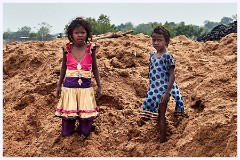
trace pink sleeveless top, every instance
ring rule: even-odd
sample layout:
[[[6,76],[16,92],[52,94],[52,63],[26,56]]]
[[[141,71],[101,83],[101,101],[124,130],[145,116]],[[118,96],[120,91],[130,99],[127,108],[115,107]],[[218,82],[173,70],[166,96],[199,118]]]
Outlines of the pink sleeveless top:
[[[66,46],[68,54],[66,54],[66,59],[67,57],[66,63],[68,71],[69,70],[77,70],[77,65],[79,62],[82,67],[81,70],[90,71],[92,70],[92,64],[91,47],[91,43],[87,44],[87,48],[85,52],[85,54],[82,59],[82,60],[78,62],[73,56],[71,52],[71,50],[70,43],[67,43]]]

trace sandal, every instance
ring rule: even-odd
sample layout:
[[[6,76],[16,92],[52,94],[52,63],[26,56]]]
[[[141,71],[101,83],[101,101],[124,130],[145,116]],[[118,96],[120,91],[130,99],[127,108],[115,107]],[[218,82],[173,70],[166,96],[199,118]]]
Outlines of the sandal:
[[[82,141],[82,142],[86,140],[87,138],[87,136],[83,135],[82,133],[80,136],[80,141]]]

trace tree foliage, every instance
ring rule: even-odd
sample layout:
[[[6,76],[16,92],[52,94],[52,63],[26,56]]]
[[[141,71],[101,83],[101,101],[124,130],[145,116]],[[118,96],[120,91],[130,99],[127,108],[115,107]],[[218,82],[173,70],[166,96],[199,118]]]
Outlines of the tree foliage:
[[[31,27],[25,26],[23,27],[18,31],[20,35],[24,36],[28,36],[31,31]]]
[[[233,22],[233,18],[227,17],[223,17],[220,22],[221,24],[225,24],[226,25]]]
[[[38,32],[32,32],[32,28],[28,26],[24,26],[20,28],[18,28],[18,31],[14,32],[13,32],[9,29],[5,32],[3,34],[3,39],[6,40],[10,41],[13,40],[27,40],[25,39],[32,40],[51,40],[53,39],[53,35],[50,34],[51,27],[52,26],[45,22],[43,22],[39,24],[38,23],[39,27],[33,27],[38,30],[36,31]]]
[[[148,23],[146,24],[142,23],[140,24],[134,28],[134,32],[135,34],[142,33],[148,35],[150,35],[153,29],[152,25],[150,24],[152,23]]]
[[[41,40],[47,40],[47,39],[50,34],[51,25],[47,24],[49,23],[43,22],[39,24],[40,27],[37,33],[40,38],[41,36]]]
[[[117,31],[117,30],[116,26],[110,23],[110,20],[108,16],[103,14],[102,13],[96,21],[94,18],[87,18],[87,20],[91,23],[93,31],[93,34],[99,35],[97,34],[103,34],[109,32],[113,32]]]
[[[185,22],[176,23],[172,22],[166,22],[162,24],[163,23],[156,22],[142,23],[136,26],[133,25],[132,22],[121,23],[120,25],[116,26],[113,24],[111,24],[110,17],[106,15],[102,14],[98,17],[97,21],[95,18],[88,17],[90,18],[85,19],[90,22],[92,26],[93,31],[93,35],[104,34],[108,32],[112,32],[121,31],[125,32],[130,30],[134,30],[134,34],[142,33],[150,36],[154,28],[158,26],[163,26],[167,29],[168,29],[171,35],[171,38],[176,37],[174,36],[184,35],[190,38],[195,39],[200,36],[210,32],[213,28],[221,24],[227,25],[227,24],[231,23],[237,19],[237,15],[233,15],[232,17],[223,17],[220,22],[214,22],[206,20],[202,23],[205,25],[201,26],[191,25],[186,25]],[[16,40],[20,40],[21,35],[22,36],[27,37],[31,40],[50,40],[52,36],[50,35],[51,25],[50,25],[45,22],[43,22],[39,24],[38,30],[36,27],[33,27],[37,29],[37,32],[32,32],[30,27],[26,26],[20,28],[17,32],[13,32],[8,29],[7,32],[3,32],[3,39],[6,40],[12,39]],[[63,27],[66,32],[66,29],[68,25],[67,24]]]
[[[119,25],[117,27],[118,30],[124,32],[131,30],[135,29],[134,28],[133,24],[131,23],[133,22],[128,22],[124,24],[122,23]]]

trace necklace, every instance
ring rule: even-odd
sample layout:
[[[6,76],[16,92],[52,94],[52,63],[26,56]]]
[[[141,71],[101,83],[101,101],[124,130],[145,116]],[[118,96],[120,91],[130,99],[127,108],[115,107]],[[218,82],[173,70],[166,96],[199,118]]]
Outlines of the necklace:
[[[82,80],[81,79],[82,75],[80,71],[82,67],[80,63],[78,63],[77,66],[78,75],[79,79],[78,82],[80,86],[82,84]]]

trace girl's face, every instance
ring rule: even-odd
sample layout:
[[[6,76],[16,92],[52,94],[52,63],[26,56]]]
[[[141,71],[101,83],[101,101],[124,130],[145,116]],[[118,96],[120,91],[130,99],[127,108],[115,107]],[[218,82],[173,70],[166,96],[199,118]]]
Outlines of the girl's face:
[[[81,26],[76,28],[73,30],[73,40],[75,44],[80,44],[78,45],[85,44],[85,42],[87,38],[87,34],[86,30],[82,27]]]
[[[160,51],[164,49],[165,49],[166,43],[164,36],[161,34],[153,33],[152,36],[152,44],[154,48],[158,51]]]

